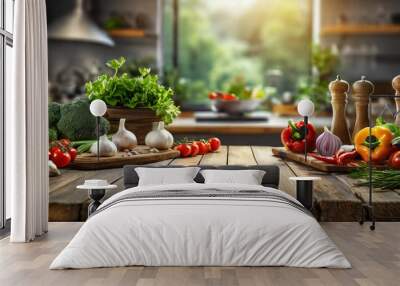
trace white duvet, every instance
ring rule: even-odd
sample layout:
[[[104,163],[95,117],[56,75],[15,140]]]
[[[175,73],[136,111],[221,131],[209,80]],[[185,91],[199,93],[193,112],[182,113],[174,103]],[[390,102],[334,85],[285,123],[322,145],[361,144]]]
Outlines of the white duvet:
[[[99,207],[104,209],[88,219],[68,245],[51,264],[50,269],[106,267],[135,265],[156,266],[278,266],[351,268],[350,264],[313,217],[288,204],[254,198],[199,198],[195,197],[177,198],[156,198],[127,201],[111,204],[120,198],[135,192],[178,190],[205,191],[211,188],[219,191],[260,190],[273,194],[284,196],[295,202],[293,198],[276,189],[253,185],[209,184],[183,184],[132,188],[119,193],[108,199]]]

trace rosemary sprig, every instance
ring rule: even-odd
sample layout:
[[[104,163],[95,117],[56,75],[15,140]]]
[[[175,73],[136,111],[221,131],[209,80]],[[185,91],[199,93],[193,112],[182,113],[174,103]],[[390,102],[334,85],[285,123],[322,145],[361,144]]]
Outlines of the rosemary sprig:
[[[372,168],[372,185],[374,188],[387,189],[393,190],[396,189],[400,189],[400,171],[393,169],[382,169]],[[364,164],[349,174],[350,177],[356,179],[361,181],[355,185],[360,186],[369,186],[369,172],[368,165]]]

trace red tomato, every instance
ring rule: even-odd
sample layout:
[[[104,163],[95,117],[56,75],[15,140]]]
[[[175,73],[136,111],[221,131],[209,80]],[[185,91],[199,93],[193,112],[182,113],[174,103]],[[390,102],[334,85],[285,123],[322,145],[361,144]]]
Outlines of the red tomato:
[[[59,143],[65,147],[69,147],[69,146],[71,143],[71,141],[67,139],[62,139],[58,141],[60,142]]]
[[[227,93],[223,95],[223,100],[228,101],[238,100],[237,99],[237,97],[233,94],[229,94]]]
[[[70,148],[68,151],[69,154],[71,158],[71,161],[74,161],[77,155],[77,150],[74,148]]]
[[[210,152],[212,152],[211,145],[209,142],[206,142],[207,149],[207,153]]]
[[[49,150],[48,152],[48,159],[50,160],[52,156],[52,154]]]
[[[217,99],[218,95],[216,92],[211,92],[208,94],[208,98],[211,100],[213,100]]]
[[[395,145],[392,145],[392,149],[391,154],[396,153],[394,152],[400,151],[400,148]]]
[[[60,151],[60,152],[53,153],[51,161],[52,160],[58,168],[62,168],[68,166],[71,161],[71,157],[69,153],[66,152],[66,153]]]
[[[187,157],[191,155],[191,146],[187,144],[180,144],[175,147],[176,150],[180,151],[180,156],[183,157]]]
[[[52,155],[53,157],[55,153],[57,153],[62,152],[60,148],[56,146],[54,146],[50,148],[51,157]]]
[[[207,143],[205,143],[201,141],[196,141],[196,143],[199,147],[199,153],[197,154],[202,155],[203,155],[207,153],[208,152],[208,148],[206,144]]]
[[[217,99],[223,99],[224,93],[219,91],[216,92],[217,96]]]
[[[388,161],[390,166],[395,169],[400,169],[400,151],[398,151],[394,153],[390,156],[389,161]]]
[[[212,152],[216,151],[220,148],[221,144],[221,142],[219,138],[215,137],[211,138],[208,141],[210,145],[211,149]]]
[[[195,142],[194,141],[191,145],[191,156],[193,156],[193,157],[197,155],[199,152],[199,147],[197,143]]]

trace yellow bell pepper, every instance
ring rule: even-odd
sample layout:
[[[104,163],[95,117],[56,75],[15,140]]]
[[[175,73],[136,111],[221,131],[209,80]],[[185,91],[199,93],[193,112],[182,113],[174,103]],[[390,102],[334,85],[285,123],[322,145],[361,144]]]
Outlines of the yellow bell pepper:
[[[369,136],[369,127],[364,128],[357,133],[354,138],[354,142],[357,153],[361,156],[364,161],[369,162],[369,150],[371,147],[371,158],[372,162],[380,162],[388,158],[392,150],[391,142],[393,138],[392,132],[388,129],[380,126],[376,126],[371,129],[371,139]]]

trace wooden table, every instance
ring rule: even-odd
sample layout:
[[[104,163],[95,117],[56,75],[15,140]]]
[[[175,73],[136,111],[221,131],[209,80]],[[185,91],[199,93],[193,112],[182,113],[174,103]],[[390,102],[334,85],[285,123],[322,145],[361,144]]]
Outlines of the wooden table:
[[[275,164],[280,167],[280,182],[279,189],[295,197],[295,182],[288,179],[293,176],[317,176],[323,178],[314,184],[314,204],[313,213],[319,221],[356,221],[360,219],[362,203],[368,201],[368,189],[364,187],[354,187],[354,181],[343,174],[331,174],[323,173],[293,162],[280,159],[271,155],[271,147],[265,146],[222,146],[219,152],[190,158],[181,158],[154,163],[158,165],[183,165],[187,166],[200,164],[209,165],[242,165]],[[123,190],[122,168],[94,171],[63,170],[62,176],[50,178],[50,199],[49,216],[51,221],[81,221],[86,219],[87,214],[88,198],[85,192],[76,191],[75,187],[80,184],[86,179],[95,178],[107,179],[109,183],[119,185],[115,191],[110,191],[107,196]],[[400,189],[395,191],[375,192],[374,197],[375,210],[378,220],[398,220],[400,216]]]

